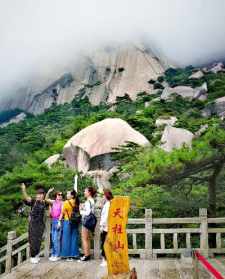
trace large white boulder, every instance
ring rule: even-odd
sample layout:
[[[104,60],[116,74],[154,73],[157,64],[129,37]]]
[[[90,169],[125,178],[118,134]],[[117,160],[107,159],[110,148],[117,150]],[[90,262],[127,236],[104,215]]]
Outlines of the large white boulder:
[[[189,78],[190,79],[200,79],[204,77],[204,73],[200,70],[192,74]]]
[[[55,154],[51,156],[44,161],[44,165],[45,163],[50,169],[52,166],[53,165],[59,161],[61,155],[59,154]]]
[[[207,105],[205,109],[202,111],[202,115],[205,117],[210,117],[212,115],[217,115],[224,118],[225,114],[225,96],[223,97],[218,98],[211,103]]]
[[[168,117],[170,116],[166,117],[161,117],[157,119],[155,123],[156,127],[161,127],[159,126],[167,125],[174,126],[177,121],[177,118],[173,116]]]
[[[191,147],[192,141],[194,137],[194,134],[189,131],[185,129],[172,127],[170,126],[166,126],[163,133],[161,140],[162,146],[161,144],[161,148],[168,152],[170,152],[174,149],[178,149],[184,146],[184,145],[190,147]]]
[[[128,143],[129,142],[135,143],[141,146],[149,145],[150,144],[147,138],[137,131],[131,127],[128,123],[121,119],[115,118],[109,118],[91,125],[84,129],[79,132],[75,135],[68,141],[64,147],[63,153],[67,163],[72,169],[76,169],[85,173],[90,169],[91,161],[98,157],[102,156],[106,156],[116,151],[115,149]],[[105,161],[109,161],[107,157]]]
[[[196,99],[202,100],[203,101],[207,99],[207,83],[204,83],[201,87],[195,88],[194,88],[187,86],[179,86],[172,88],[168,87],[163,90],[161,97],[162,100],[168,100],[172,97],[170,96],[174,94],[181,96],[182,98],[186,98],[191,100]]]

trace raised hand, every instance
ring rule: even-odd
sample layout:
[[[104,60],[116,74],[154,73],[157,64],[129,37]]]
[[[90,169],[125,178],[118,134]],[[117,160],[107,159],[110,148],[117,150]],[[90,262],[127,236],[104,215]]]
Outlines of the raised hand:
[[[50,193],[54,191],[54,187],[53,187],[49,189],[48,192]]]
[[[24,190],[26,190],[26,186],[23,182],[21,185],[21,189]]]
[[[26,187],[26,186],[23,182],[21,185],[21,188],[23,196],[24,199],[30,202],[31,201],[31,197],[27,194]]]

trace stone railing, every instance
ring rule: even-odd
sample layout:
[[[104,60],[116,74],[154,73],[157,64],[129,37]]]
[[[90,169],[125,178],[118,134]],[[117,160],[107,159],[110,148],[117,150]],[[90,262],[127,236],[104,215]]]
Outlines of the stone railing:
[[[152,209],[145,209],[145,218],[141,219],[129,219],[127,232],[128,234],[132,240],[132,242],[129,248],[129,254],[133,254],[140,255],[141,258],[155,258],[159,255],[176,254],[181,254],[191,250],[199,250],[201,254],[207,256],[210,254],[217,254],[225,253],[225,218],[207,218],[207,209],[199,209],[199,217],[187,218],[152,218]],[[138,235],[143,235],[142,240],[144,237],[144,243],[142,243],[142,247],[138,247],[137,240]],[[212,235],[211,240],[215,239],[216,247],[209,247],[209,235]],[[135,228],[129,228],[131,225],[135,225]],[[222,233],[224,238],[222,240]]]
[[[152,218],[152,209],[145,209],[145,214],[144,218],[136,218],[129,219],[127,229],[129,248],[129,255],[138,255],[142,258],[149,259],[155,258],[160,255],[176,254],[178,255],[184,253],[187,251],[199,250],[202,255],[206,256],[217,253],[221,254],[225,253],[225,239],[223,238],[225,235],[225,218],[207,218],[207,209],[199,209],[199,217],[187,218]],[[0,273],[9,273],[11,269],[25,261],[29,258],[29,254],[28,233],[24,234],[16,239],[16,233],[12,231],[8,233],[7,245],[1,248],[0,249]],[[99,222],[100,212],[97,211],[98,222],[93,240],[93,252],[95,260],[100,258],[100,237]],[[49,257],[50,243],[50,221],[47,219],[45,232],[41,254],[45,257]],[[215,240],[215,247],[209,247],[209,235],[213,235],[211,238]]]
[[[29,258],[30,258],[30,252],[28,240],[28,233],[26,233],[18,237],[16,236],[16,232],[11,230],[8,234],[7,240],[7,244],[1,248],[0,249],[0,274],[10,273],[12,269],[18,265],[22,264],[24,262]],[[50,238],[50,221],[51,220],[47,219],[46,224],[46,229],[44,235],[42,247],[42,249],[39,256],[43,256],[47,257],[49,256]]]

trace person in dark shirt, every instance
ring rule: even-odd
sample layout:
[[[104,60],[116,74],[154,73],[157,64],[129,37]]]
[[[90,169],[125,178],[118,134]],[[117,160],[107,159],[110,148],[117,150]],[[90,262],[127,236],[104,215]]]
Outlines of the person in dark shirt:
[[[43,233],[45,228],[44,219],[46,206],[45,197],[45,192],[43,188],[38,189],[36,195],[35,199],[31,198],[27,193],[25,184],[23,183],[21,186],[23,196],[25,204],[31,207],[30,216],[29,214],[29,219],[28,238],[30,246],[30,254],[31,258],[30,259],[31,263],[36,264],[40,261],[39,256]]]

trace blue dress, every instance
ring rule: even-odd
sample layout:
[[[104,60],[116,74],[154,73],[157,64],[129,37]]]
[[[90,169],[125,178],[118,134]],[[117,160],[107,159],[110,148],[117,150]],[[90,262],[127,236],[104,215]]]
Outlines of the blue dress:
[[[69,220],[64,220],[63,223],[62,238],[61,257],[79,257],[79,246],[78,240],[79,232],[78,227],[71,225]]]
[[[61,253],[61,257],[79,257],[79,243],[78,239],[79,233],[79,226],[74,225],[70,223],[69,217],[70,217],[74,207],[78,206],[74,200],[68,200],[63,204],[63,209],[64,219],[62,227],[62,234]]]

